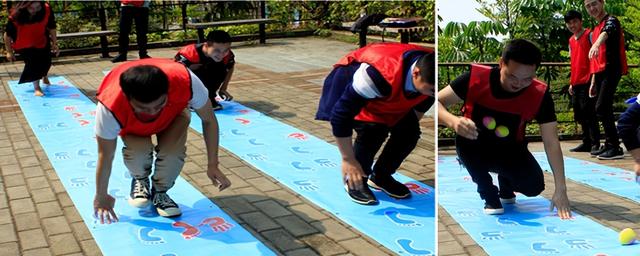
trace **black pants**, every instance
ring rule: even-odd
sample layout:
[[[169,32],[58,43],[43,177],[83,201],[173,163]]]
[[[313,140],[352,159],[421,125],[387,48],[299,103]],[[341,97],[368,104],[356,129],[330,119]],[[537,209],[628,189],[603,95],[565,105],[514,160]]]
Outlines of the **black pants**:
[[[144,7],[122,6],[121,11],[119,25],[120,32],[119,33],[119,54],[127,54],[129,46],[129,34],[131,30],[133,22],[135,19],[137,42],[140,57],[141,56],[147,55],[147,38],[149,15],[149,9]]]
[[[215,103],[215,99],[218,91],[225,79],[228,73],[227,69],[222,65],[218,65],[214,64],[195,64],[190,66],[189,68],[203,83],[208,90],[209,98],[213,104]]]
[[[617,133],[613,111],[613,103],[616,90],[621,77],[620,73],[606,71],[595,74],[595,80],[597,92],[596,103],[595,108],[598,119],[601,121],[604,129],[606,146],[615,147],[619,146],[619,138]]]
[[[477,191],[482,199],[489,201],[494,201],[498,200],[498,196],[509,199],[512,195],[511,193],[516,191],[530,197],[539,195],[544,189],[544,176],[541,168],[533,156],[528,150],[525,144],[514,146],[492,146],[476,141],[472,141],[458,136],[456,139],[456,149],[459,158],[468,171],[473,180],[477,185]],[[498,180],[500,189],[493,185],[492,178],[489,172],[494,172],[498,174]]]
[[[354,152],[356,158],[367,175],[373,174],[378,177],[391,176],[400,166],[406,157],[410,154],[417,144],[421,133],[418,118],[412,110],[392,128],[382,124],[356,121],[355,128],[357,135],[354,146]],[[385,141],[389,137],[385,146],[372,169],[374,157]]]
[[[25,64],[23,71],[20,77],[19,83],[23,83],[36,81],[46,76],[52,64],[52,59],[49,44],[44,48],[28,48],[19,50],[18,53],[23,57]]]
[[[573,85],[573,91],[574,91],[572,99],[574,114],[574,119],[581,125],[583,133],[583,143],[587,145],[599,145],[600,141],[600,133],[598,121],[595,112],[595,105],[596,99],[588,97],[589,84]]]

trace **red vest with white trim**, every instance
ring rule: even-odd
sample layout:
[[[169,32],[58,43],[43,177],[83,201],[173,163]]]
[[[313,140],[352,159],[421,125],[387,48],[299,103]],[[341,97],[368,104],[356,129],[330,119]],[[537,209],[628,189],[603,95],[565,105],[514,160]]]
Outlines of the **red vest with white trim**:
[[[492,68],[487,66],[472,64],[471,71],[471,76],[468,91],[464,102],[463,113],[465,117],[472,119],[472,114],[474,110],[474,106],[478,105],[499,112],[514,114],[520,116],[520,121],[517,130],[516,141],[524,141],[526,122],[533,120],[540,108],[547,85],[538,80],[534,79],[531,85],[524,89],[518,96],[507,99],[500,99],[493,96],[490,83],[490,76]]]
[[[598,56],[590,60],[590,69],[592,74],[604,71],[606,67],[607,59],[607,50],[606,43],[603,42],[599,48],[599,52]],[[626,53],[624,46],[624,31],[622,27],[620,27],[619,47],[620,65],[622,75],[626,75],[628,72]],[[602,32],[606,23],[606,17],[593,29],[592,38],[592,42],[596,43],[595,42],[599,36]]]
[[[571,67],[571,71],[570,84],[576,86],[574,85],[579,85],[588,84],[590,77],[590,71],[588,53],[590,49],[591,45],[589,38],[590,29],[585,29],[581,36],[576,40],[575,36],[572,35],[569,40],[570,54]]]
[[[45,3],[44,6],[45,14],[43,19],[35,23],[25,24],[21,24],[14,20],[9,18],[13,23],[17,30],[17,36],[16,40],[12,43],[12,48],[17,51],[22,49],[31,48],[35,48],[42,49],[47,45],[48,39],[46,35],[46,30],[48,21],[51,14],[51,9],[48,3]]]
[[[192,97],[191,80],[190,74],[185,66],[168,59],[162,59],[150,58],[136,61],[127,62],[116,67],[106,76],[98,89],[97,98],[105,107],[111,111],[121,127],[120,136],[131,134],[141,136],[149,136],[160,132],[167,128],[171,123],[187,106]],[[120,82],[120,75],[130,68],[141,65],[150,65],[159,68],[168,78],[169,83],[167,103],[161,111],[159,116],[154,121],[146,123],[138,120],[127,98],[121,89]]]
[[[404,67],[404,54],[410,51],[419,51],[425,54],[432,53],[433,50],[417,45],[394,43],[380,43],[369,45],[352,52],[342,58],[334,67],[342,66],[346,66],[354,62],[366,63],[374,67],[384,78],[391,86],[391,93],[385,97],[371,100],[366,105],[355,118],[355,120],[385,124],[392,127],[417,105],[428,98],[429,96],[423,95],[413,98],[407,98],[404,88],[404,81],[409,67]]]

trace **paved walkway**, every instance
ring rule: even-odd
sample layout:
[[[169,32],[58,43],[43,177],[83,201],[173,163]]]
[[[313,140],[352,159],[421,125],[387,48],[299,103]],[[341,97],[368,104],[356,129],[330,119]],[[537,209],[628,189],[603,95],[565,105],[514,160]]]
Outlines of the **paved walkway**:
[[[100,251],[73,204],[10,92],[6,81],[19,79],[23,63],[0,64],[0,255],[101,255]],[[182,176],[264,243],[281,255],[393,255],[388,250],[307,201],[274,180],[248,165],[233,154],[221,149],[220,154],[221,169],[233,182],[232,188],[219,193],[206,176],[206,159],[204,143],[200,134],[190,130],[188,140],[188,155]],[[355,49],[355,45],[315,38],[271,39],[267,44],[241,46],[234,49],[238,62],[229,90],[238,102],[334,144],[328,123],[313,120],[324,76],[329,72],[332,64],[349,51]],[[93,100],[103,76],[102,71],[111,69],[114,64],[95,55],[56,58],[50,75],[63,75]],[[434,120],[428,117],[422,120],[423,135],[417,147],[401,167],[403,174],[434,186]],[[150,55],[156,57],[172,57],[178,49],[151,49]],[[129,58],[138,57],[130,53]]]
[[[571,202],[572,210],[582,215],[590,218],[614,230],[619,231],[625,228],[632,228],[636,231],[640,230],[640,204],[630,200],[587,186],[567,180],[568,195]],[[439,206],[438,217],[438,231],[439,255],[474,256],[487,255],[485,251],[481,248],[443,208]],[[627,154],[626,159],[605,161],[595,159],[584,153],[574,153],[567,151],[580,143],[577,141],[561,142],[564,156],[571,157],[628,170],[632,170],[633,162],[631,157]],[[553,176],[545,171],[545,179],[546,189],[541,195],[548,199],[552,197],[554,189]],[[540,152],[544,151],[542,143],[531,143],[529,147],[531,151]],[[455,151],[451,148],[439,148],[438,155],[454,155]]]

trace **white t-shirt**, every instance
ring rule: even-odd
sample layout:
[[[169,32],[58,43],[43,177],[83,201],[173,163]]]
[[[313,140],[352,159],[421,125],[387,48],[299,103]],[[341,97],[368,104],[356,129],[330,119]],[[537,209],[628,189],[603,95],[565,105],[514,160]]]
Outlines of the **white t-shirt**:
[[[102,103],[98,102],[96,112],[96,117],[95,134],[101,138],[110,140],[116,139],[121,129],[120,125],[115,118],[110,110],[105,107]],[[191,79],[191,86],[193,94],[191,99],[188,104],[188,107],[192,109],[200,109],[205,105],[208,99],[208,90],[197,76],[189,70]]]

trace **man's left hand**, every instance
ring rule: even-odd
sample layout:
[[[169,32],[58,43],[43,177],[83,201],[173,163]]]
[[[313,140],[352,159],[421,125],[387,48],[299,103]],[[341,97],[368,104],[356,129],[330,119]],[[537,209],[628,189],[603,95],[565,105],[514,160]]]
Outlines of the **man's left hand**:
[[[217,166],[210,166],[207,171],[207,175],[210,179],[214,185],[218,187],[219,191],[221,191],[227,188],[231,185],[231,183],[227,178],[225,174],[221,172]]]
[[[569,202],[568,197],[565,191],[556,190],[552,198],[550,206],[550,211],[553,211],[556,207],[558,216],[562,219],[570,219],[571,217],[571,211]]]

